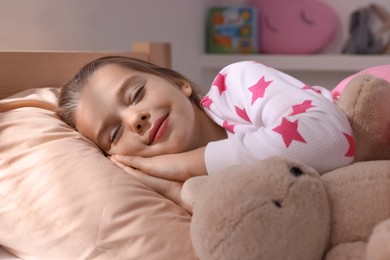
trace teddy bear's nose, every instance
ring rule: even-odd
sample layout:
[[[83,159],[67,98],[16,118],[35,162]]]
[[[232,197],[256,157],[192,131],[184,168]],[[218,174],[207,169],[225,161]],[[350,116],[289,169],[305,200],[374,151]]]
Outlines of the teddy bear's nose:
[[[273,204],[276,206],[274,207],[281,208],[282,206],[281,202],[277,200],[273,200]]]
[[[298,177],[302,175],[303,175],[303,171],[299,168],[297,167],[293,167],[290,169],[290,173],[295,177]]]

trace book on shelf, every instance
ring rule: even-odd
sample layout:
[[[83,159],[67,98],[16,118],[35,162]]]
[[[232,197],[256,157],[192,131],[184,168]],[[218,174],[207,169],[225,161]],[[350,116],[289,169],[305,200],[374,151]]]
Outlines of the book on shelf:
[[[208,53],[232,53],[249,54],[258,53],[257,36],[257,11],[255,8],[248,6],[233,6],[229,7],[212,7],[208,9],[207,24],[207,38],[206,48]]]

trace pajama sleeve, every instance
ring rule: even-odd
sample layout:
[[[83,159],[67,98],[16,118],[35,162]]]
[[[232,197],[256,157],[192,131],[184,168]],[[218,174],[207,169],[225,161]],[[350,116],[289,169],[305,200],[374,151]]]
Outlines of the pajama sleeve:
[[[212,142],[206,146],[205,159],[207,169],[209,174],[213,174],[221,169],[232,165],[251,162],[273,156],[282,156],[301,161],[321,172],[323,172],[352,163],[354,156],[354,142],[351,127],[345,115],[335,103],[330,92],[324,88],[309,86],[286,74],[256,62],[245,61],[229,65],[220,71],[216,77],[208,94],[203,98],[201,103],[205,111],[216,123],[225,128],[228,134],[228,139]]]

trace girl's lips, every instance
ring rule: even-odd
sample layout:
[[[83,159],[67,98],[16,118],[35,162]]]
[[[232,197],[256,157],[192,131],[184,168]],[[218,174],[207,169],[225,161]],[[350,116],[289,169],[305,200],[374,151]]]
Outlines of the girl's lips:
[[[158,119],[155,123],[153,127],[150,131],[149,136],[149,145],[158,140],[163,134],[168,124],[168,115],[170,114],[167,114]]]

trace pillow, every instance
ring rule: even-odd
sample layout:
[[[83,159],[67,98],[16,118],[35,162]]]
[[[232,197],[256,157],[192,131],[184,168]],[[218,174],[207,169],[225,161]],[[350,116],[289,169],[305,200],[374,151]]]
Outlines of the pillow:
[[[390,64],[388,65],[384,65],[372,67],[368,68],[350,76],[341,81],[331,92],[334,97],[338,100],[346,85],[354,78],[359,75],[366,74],[368,74],[377,77],[382,78],[387,81],[390,82]]]
[[[128,175],[103,155],[96,146],[57,118],[54,112],[59,90],[54,88],[45,88],[26,91],[0,101],[0,120],[0,224],[0,244],[11,253],[24,259],[69,259],[73,260],[84,259],[196,259],[190,238],[190,223],[191,217],[185,210]]]

